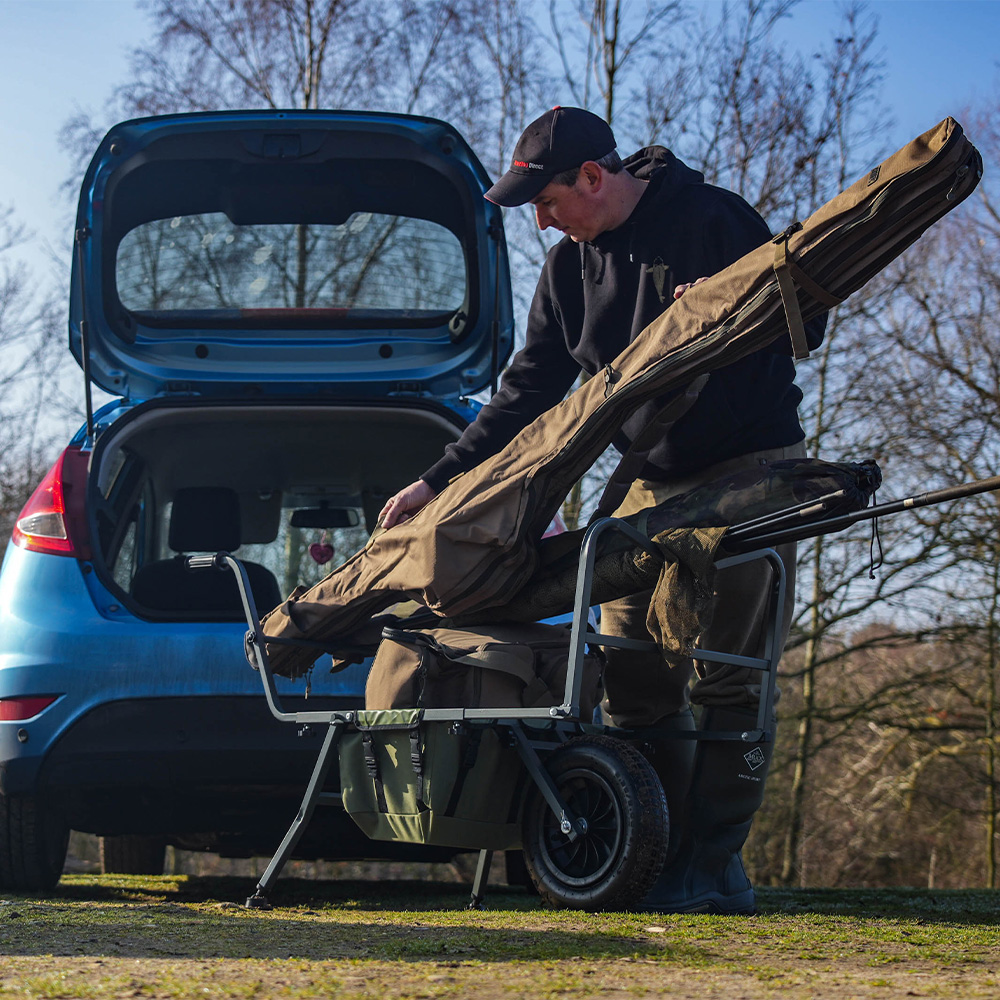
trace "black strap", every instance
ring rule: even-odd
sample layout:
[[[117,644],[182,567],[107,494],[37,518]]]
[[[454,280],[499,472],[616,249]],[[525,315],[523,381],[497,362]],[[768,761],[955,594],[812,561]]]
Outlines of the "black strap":
[[[526,767],[520,767],[519,774],[514,789],[506,819],[507,824],[512,824],[517,822],[518,814],[525,797],[525,787],[529,779],[529,774]]]
[[[328,641],[319,641],[285,637],[271,636],[262,631],[260,638],[269,645],[280,645],[310,649],[315,649],[324,653],[340,655],[360,654],[366,656],[371,655],[372,650],[371,646],[354,645],[339,643],[332,639]],[[255,633],[247,632],[248,636],[252,636],[251,641],[257,637]]]
[[[637,435],[619,461],[605,488],[595,511],[591,516],[589,524],[602,517],[609,516],[620,506],[633,482],[640,476],[650,451],[663,438],[670,427],[694,405],[709,376],[705,374],[695,379],[683,392],[676,396],[654,416],[653,420]]]
[[[462,737],[465,743],[456,779],[443,815],[447,817],[454,817],[468,776],[474,767],[478,756],[483,733],[482,729],[474,728],[468,735]]]
[[[384,792],[384,788],[376,754],[373,737],[371,731],[362,731],[361,736],[366,767],[374,785],[377,807],[380,813],[387,813],[387,805]]]
[[[418,808],[425,809],[424,796],[424,770],[421,746],[421,732],[419,725],[409,730],[410,754],[411,764],[416,778],[417,798]]]

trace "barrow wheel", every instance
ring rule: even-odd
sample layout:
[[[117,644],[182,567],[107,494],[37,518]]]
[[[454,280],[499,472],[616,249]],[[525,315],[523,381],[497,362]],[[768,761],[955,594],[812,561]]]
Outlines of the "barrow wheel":
[[[552,752],[544,762],[564,802],[574,816],[586,820],[587,832],[572,841],[560,828],[560,823],[537,787],[533,789],[525,810],[522,833],[525,864],[541,897],[551,904],[588,910],[631,909],[647,895],[663,868],[668,840],[669,820],[663,788],[653,768],[637,749],[620,740],[600,736],[574,739]]]
[[[134,874],[143,875],[162,875],[164,870],[166,838],[161,836],[126,835],[100,837],[100,857],[102,873]]]

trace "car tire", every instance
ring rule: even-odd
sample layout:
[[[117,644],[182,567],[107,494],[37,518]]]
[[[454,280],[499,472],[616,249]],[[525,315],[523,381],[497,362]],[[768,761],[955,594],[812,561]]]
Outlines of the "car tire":
[[[526,865],[522,850],[508,850],[504,854],[506,883],[508,886],[522,888],[532,894],[537,895],[537,890]]]
[[[0,889],[22,891],[47,891],[52,889],[59,880],[65,862],[70,831],[67,825],[57,812],[32,796],[7,796],[0,793]]]
[[[587,820],[587,831],[572,841],[560,830],[560,822],[536,787],[526,806],[522,832],[525,863],[541,898],[550,904],[588,910],[628,910],[642,901],[658,877],[665,861],[670,821],[662,786],[650,763],[633,746],[609,737],[584,737],[570,741],[550,754],[545,763],[565,804],[575,817]]]
[[[100,858],[102,874],[113,874],[162,875],[164,870],[166,838],[158,836],[132,835],[120,835],[100,837]]]

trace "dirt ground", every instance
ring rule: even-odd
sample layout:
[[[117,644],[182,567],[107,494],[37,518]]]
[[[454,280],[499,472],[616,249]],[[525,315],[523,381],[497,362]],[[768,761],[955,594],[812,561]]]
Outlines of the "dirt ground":
[[[761,890],[761,913],[753,918],[635,914],[592,914],[544,909],[525,891],[493,892],[482,911],[465,910],[467,890],[457,883],[291,880],[277,884],[272,911],[247,910],[240,904],[253,885],[242,879],[71,875],[47,899],[0,895],[0,997],[286,997],[473,998],[550,997],[802,998],[993,997],[1000,995],[1000,904],[995,893],[898,890],[875,892]]]
[[[471,997],[480,1000],[553,997],[659,998],[668,997],[684,1000],[753,1000],[772,997],[845,999],[883,997],[995,998],[998,994],[997,979],[953,970],[910,969],[883,976],[857,961],[793,970],[770,967],[745,973],[668,967],[655,960],[636,961],[552,963],[544,967],[519,963],[390,963],[371,968],[333,962],[194,961],[165,963],[157,960],[92,959],[67,963],[53,960],[40,966],[18,959],[0,959],[0,995],[15,997],[353,997],[410,998]]]

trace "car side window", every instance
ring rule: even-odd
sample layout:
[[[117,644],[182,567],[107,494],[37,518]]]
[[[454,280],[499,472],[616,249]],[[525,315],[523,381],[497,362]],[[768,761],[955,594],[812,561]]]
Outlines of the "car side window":
[[[127,592],[130,588],[137,566],[137,558],[138,509],[128,521],[124,535],[112,566],[112,574],[114,581],[118,587]]]
[[[100,546],[105,562],[111,569],[114,582],[127,592],[137,568],[144,562],[149,528],[148,513],[152,493],[143,462],[134,455],[123,449],[122,457],[118,460],[97,505],[96,516]]]

